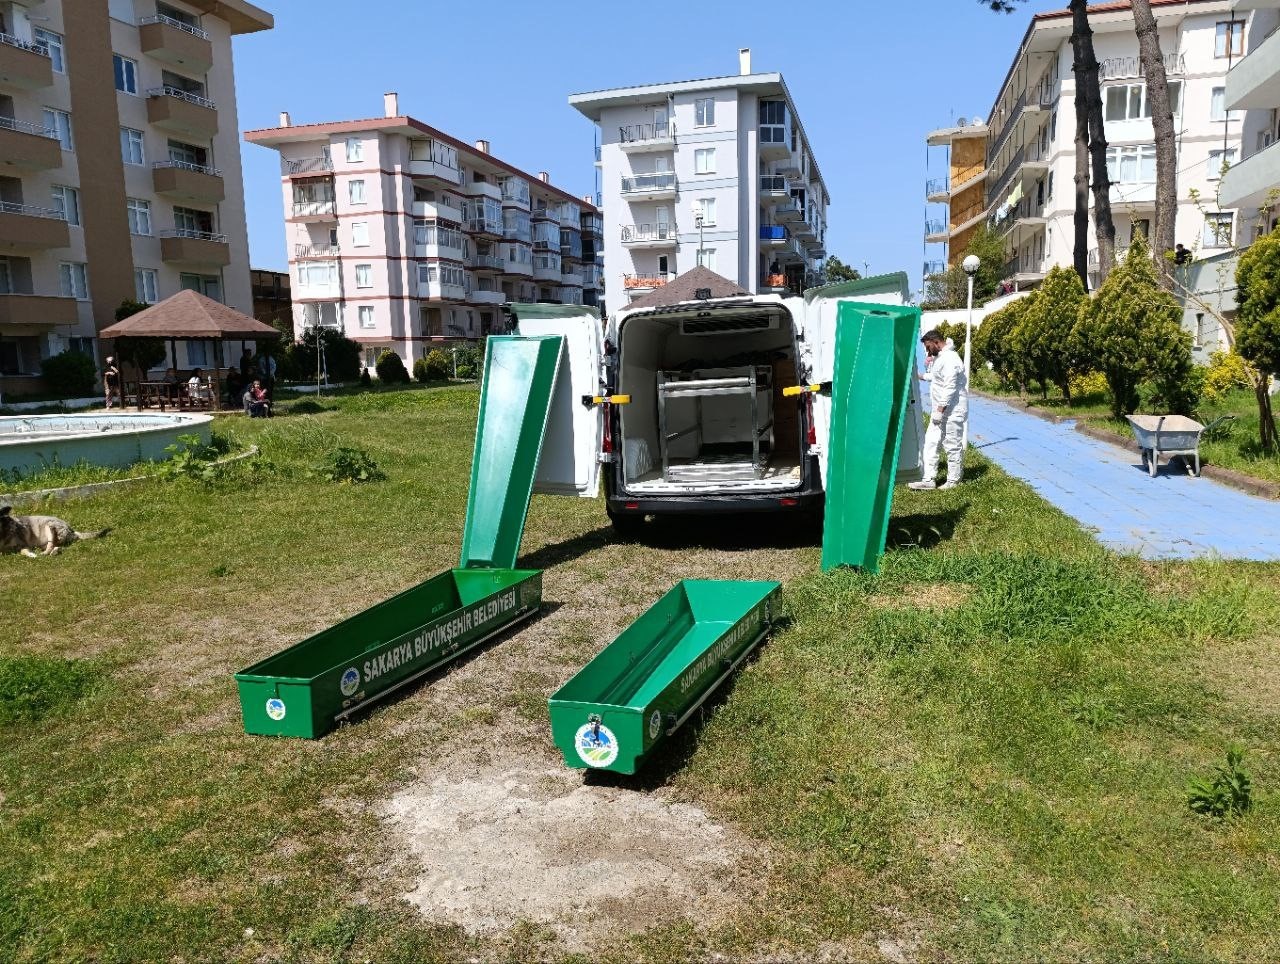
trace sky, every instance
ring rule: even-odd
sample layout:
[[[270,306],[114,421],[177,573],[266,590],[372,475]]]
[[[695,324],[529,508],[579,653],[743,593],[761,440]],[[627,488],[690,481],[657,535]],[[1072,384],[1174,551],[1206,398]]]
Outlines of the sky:
[[[905,270],[918,290],[924,254],[925,180],[945,172],[942,151],[925,149],[926,132],[975,115],[985,118],[1033,13],[1065,7],[1065,1],[1028,0],[1015,15],[994,14],[975,0],[810,0],[806,3],[704,0],[693,5],[492,0],[485,3],[400,0],[254,0],[276,17],[275,30],[236,38],[234,50],[240,129],[275,127],[281,110],[288,110],[295,124],[382,116],[382,93],[398,91],[401,111],[467,142],[488,138],[493,154],[530,173],[547,170],[553,183],[578,195],[595,192],[593,124],[566,103],[569,93],[738,73],[738,47],[751,47],[754,71],[783,73],[830,193],[827,251],[868,274]],[[283,271],[287,267],[278,153],[241,142],[251,265]]]

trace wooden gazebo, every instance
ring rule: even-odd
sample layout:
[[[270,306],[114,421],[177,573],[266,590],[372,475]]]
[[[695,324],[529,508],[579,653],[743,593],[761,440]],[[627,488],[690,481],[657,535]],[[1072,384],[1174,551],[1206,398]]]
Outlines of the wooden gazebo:
[[[209,370],[212,407],[219,407],[222,396],[222,374],[225,367],[223,345],[227,341],[254,342],[279,339],[280,333],[276,329],[194,291],[184,290],[100,331],[99,336],[104,339],[129,338],[153,338],[169,341],[169,354],[176,366],[176,342],[214,341],[214,366]],[[142,408],[145,392],[146,372],[138,372],[137,407]]]

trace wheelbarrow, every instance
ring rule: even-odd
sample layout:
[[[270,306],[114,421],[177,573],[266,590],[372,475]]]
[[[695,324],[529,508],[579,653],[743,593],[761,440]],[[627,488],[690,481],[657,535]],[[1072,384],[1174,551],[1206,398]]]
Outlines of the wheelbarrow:
[[[1177,415],[1130,415],[1125,416],[1131,425],[1138,445],[1141,451],[1144,467],[1152,478],[1157,476],[1159,459],[1163,456],[1167,461],[1174,457],[1180,457],[1189,474],[1198,478],[1201,470],[1199,447],[1202,436],[1213,433],[1215,429],[1233,419],[1231,415],[1223,416],[1204,425],[1189,417]]]

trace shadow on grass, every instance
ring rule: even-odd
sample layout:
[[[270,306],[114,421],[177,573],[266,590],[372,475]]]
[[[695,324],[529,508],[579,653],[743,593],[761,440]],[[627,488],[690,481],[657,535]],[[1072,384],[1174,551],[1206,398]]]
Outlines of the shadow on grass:
[[[905,549],[929,549],[952,539],[956,530],[969,510],[969,503],[965,502],[953,508],[935,512],[896,516],[891,519],[887,536],[886,551]]]
[[[571,562],[591,552],[603,548],[617,540],[611,526],[605,525],[581,534],[564,542],[548,544],[533,552],[518,559],[517,565],[522,568],[548,569],[561,564]]]
[[[712,549],[724,551],[747,551],[765,549],[787,549],[821,545],[821,525],[814,517],[800,514],[776,513],[697,516],[660,516],[645,525],[636,541],[647,547],[667,549]]]

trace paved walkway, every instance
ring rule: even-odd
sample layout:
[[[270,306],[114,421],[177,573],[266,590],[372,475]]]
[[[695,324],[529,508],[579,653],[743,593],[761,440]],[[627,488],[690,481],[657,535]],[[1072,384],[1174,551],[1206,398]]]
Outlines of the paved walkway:
[[[1208,479],[1188,477],[1179,466],[1169,471],[1162,462],[1159,476],[1152,480],[1142,467],[1140,455],[1077,433],[1070,422],[1056,425],[996,401],[971,396],[970,443],[1011,475],[1028,483],[1042,497],[1078,521],[1104,545],[1121,552],[1135,552],[1145,559],[1187,559],[1204,557],[1280,561],[1280,502],[1257,498]]]

